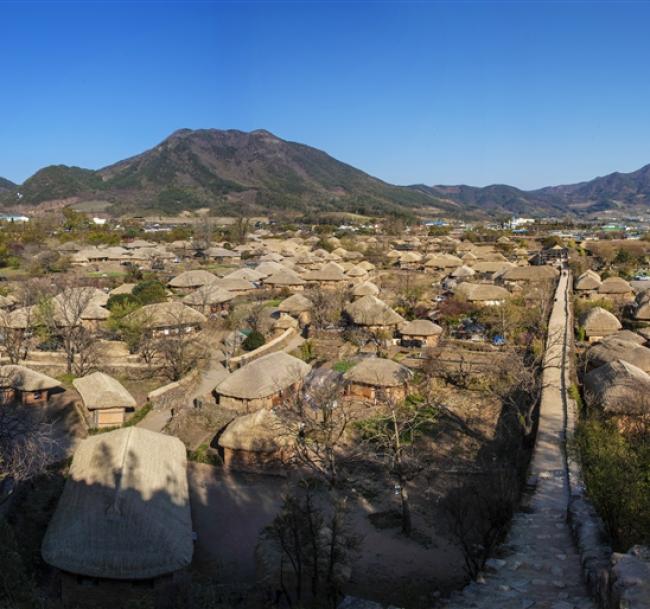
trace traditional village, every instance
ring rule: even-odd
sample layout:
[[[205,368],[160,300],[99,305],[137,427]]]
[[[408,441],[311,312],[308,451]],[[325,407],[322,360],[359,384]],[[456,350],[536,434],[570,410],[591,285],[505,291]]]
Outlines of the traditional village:
[[[592,514],[619,553],[648,540],[650,504],[643,472],[650,378],[650,283],[642,273],[650,255],[650,241],[532,221],[524,231],[505,225],[409,222],[399,218],[282,225],[260,218],[163,218],[97,222],[91,214],[67,209],[61,214],[3,225],[5,265],[0,286],[3,402],[0,417],[5,473],[0,481],[4,544],[14,543],[22,565],[13,564],[15,606],[102,607],[521,607],[518,586],[551,588],[548,607],[592,607],[580,585],[567,589],[552,564],[550,579],[526,578],[502,553],[504,538],[537,488],[527,465],[535,458],[549,353],[561,347],[549,324],[567,293],[562,329],[573,322],[574,340],[562,339],[574,364],[565,366],[576,420],[570,455],[579,451]],[[516,584],[499,582],[491,605],[467,604],[488,597],[490,568],[500,577],[512,567]],[[602,564],[591,582],[602,595]],[[604,558],[611,581],[610,550]]]

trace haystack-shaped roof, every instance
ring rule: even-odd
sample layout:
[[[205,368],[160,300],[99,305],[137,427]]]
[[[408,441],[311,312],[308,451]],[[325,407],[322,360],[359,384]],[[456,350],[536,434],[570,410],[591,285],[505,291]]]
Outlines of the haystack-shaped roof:
[[[357,267],[369,272],[370,271],[374,270],[376,268],[374,264],[366,260],[362,260],[364,261],[359,262],[357,266]]]
[[[589,372],[584,379],[585,397],[590,405],[599,406],[606,414],[640,415],[650,413],[650,376],[641,369],[624,360],[613,360]]]
[[[599,276],[595,272],[588,270],[577,277],[574,283],[574,289],[578,291],[597,290],[601,285],[601,281]]]
[[[214,274],[202,269],[196,269],[183,272],[171,279],[168,285],[173,288],[197,288],[215,281],[216,277]]]
[[[311,370],[311,366],[303,361],[284,352],[275,352],[253,361],[236,370],[216,386],[215,390],[218,394],[240,399],[254,399],[268,397],[304,379]]]
[[[278,309],[282,312],[292,314],[298,314],[309,310],[313,307],[313,303],[308,298],[301,294],[295,294],[290,296],[284,300],[278,305]]]
[[[411,371],[404,366],[392,360],[375,357],[371,357],[363,359],[344,374],[346,382],[363,384],[378,387],[389,387],[400,386],[409,380],[411,376]]]
[[[299,276],[296,272],[283,266],[283,268],[275,272],[263,280],[265,284],[273,286],[292,286],[303,285],[305,284],[305,280]]]
[[[278,415],[276,410],[262,409],[252,413],[237,417],[228,425],[220,437],[218,442],[221,447],[236,450],[242,450],[254,452],[274,452],[292,443],[287,434],[287,426]]]
[[[438,325],[429,320],[423,319],[417,319],[403,324],[400,328],[400,332],[402,335],[413,336],[429,336],[440,335],[442,332],[442,328]]]
[[[603,281],[598,289],[599,294],[611,294],[618,295],[631,293],[632,289],[629,283],[621,277],[609,277]]]
[[[558,275],[558,271],[554,268],[548,265],[541,265],[539,266],[524,266],[511,268],[505,271],[502,276],[504,280],[509,281],[538,282],[552,280]]]
[[[510,296],[510,292],[503,287],[490,284],[466,284],[471,287],[468,288],[466,295],[467,300],[471,302],[478,302],[501,301],[508,299]]]
[[[361,268],[357,265],[358,266],[352,266],[346,273],[347,277],[358,278],[363,277],[367,277],[368,273],[365,269]]]
[[[472,263],[472,267],[476,272],[485,274],[492,273],[501,273],[506,271],[509,269],[513,269],[516,265],[510,262],[496,261],[479,261]]]
[[[254,269],[248,268],[241,268],[225,275],[223,279],[242,279],[246,281],[253,282],[259,281],[264,276]]]
[[[647,339],[639,334],[630,330],[620,330],[604,338],[601,342],[606,342],[610,340],[620,340],[628,342],[635,343],[641,345],[645,345]]]
[[[10,387],[16,390],[29,392],[47,390],[62,386],[58,380],[41,373],[20,365],[7,364],[0,367],[0,387]]]
[[[587,335],[600,336],[606,336],[618,331],[622,328],[620,321],[610,312],[601,307],[594,307],[588,311],[580,318],[579,323],[585,330]]]
[[[213,282],[213,283],[205,285],[182,298],[182,302],[188,305],[199,306],[204,306],[224,303],[233,299],[236,295]]]
[[[435,255],[428,258],[425,263],[425,267],[430,268],[445,269],[458,267],[463,265],[463,261],[456,256],[448,254],[438,254],[440,255]]]
[[[366,295],[345,307],[345,311],[354,323],[361,326],[389,326],[401,324],[405,320],[383,301],[372,295]]]
[[[80,316],[82,320],[107,320],[110,316],[110,312],[105,308],[96,303],[91,301],[84,309]]]
[[[113,295],[132,294],[133,289],[136,284],[134,283],[124,283],[115,288],[109,292],[109,295]]]
[[[191,563],[193,551],[192,526],[186,468],[186,448],[177,438],[136,427],[129,427],[85,439],[76,450],[64,489],[42,543],[42,557],[48,564],[67,572],[95,577],[123,580],[149,579],[182,569]]]
[[[205,250],[205,255],[212,258],[238,258],[242,255],[240,253],[220,247],[211,247]]]
[[[171,301],[169,302],[157,303],[146,305],[134,311],[127,316],[126,319],[141,323],[149,329],[201,324],[207,321],[205,316],[194,309],[178,301]]]
[[[73,385],[80,395],[87,409],[91,410],[117,408],[122,407],[133,408],[137,405],[134,398],[118,380],[100,371],[73,380]]]
[[[623,360],[641,369],[646,372],[650,372],[650,349],[635,343],[615,339],[611,339],[605,342],[599,343],[593,346],[588,350],[587,355],[588,362],[591,367],[597,367],[618,359]]]
[[[373,283],[369,281],[365,281],[367,282],[360,283],[353,287],[352,291],[352,295],[356,297],[371,295],[376,296],[379,292],[379,288]]]
[[[450,276],[456,278],[463,278],[470,277],[475,275],[475,271],[471,268],[465,265],[462,265],[451,272]]]
[[[214,285],[231,292],[247,292],[255,289],[255,285],[249,281],[244,279],[232,278],[223,277],[225,278],[215,278]]]
[[[329,282],[343,282],[347,281],[347,277],[345,275],[341,266],[334,262],[328,262],[321,267],[320,269],[311,271],[304,276],[308,281]]]

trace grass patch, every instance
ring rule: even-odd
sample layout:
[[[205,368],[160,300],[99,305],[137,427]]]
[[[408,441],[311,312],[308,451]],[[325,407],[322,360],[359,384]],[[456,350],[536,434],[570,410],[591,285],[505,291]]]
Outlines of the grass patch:
[[[340,373],[344,373],[354,367],[355,363],[349,360],[340,360],[334,364],[333,363],[332,369]]]
[[[143,407],[138,410],[124,423],[123,427],[128,427],[133,426],[137,424],[142,421],[153,408],[152,404],[148,401]]]

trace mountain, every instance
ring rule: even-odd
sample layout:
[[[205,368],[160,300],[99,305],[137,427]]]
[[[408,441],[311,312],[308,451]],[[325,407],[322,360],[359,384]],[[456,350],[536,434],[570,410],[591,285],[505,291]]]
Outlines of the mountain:
[[[456,203],[442,201],[433,194],[388,184],[309,146],[283,140],[264,130],[249,132],[210,129],[200,130],[183,129],[174,133],[152,149],[96,171],[67,166],[53,166],[42,169],[15,190],[21,192],[21,205],[34,205],[61,199],[98,200],[109,201],[113,213],[136,212],[154,212],[177,213],[183,210],[207,207],[216,212],[229,214],[284,210],[295,211],[324,210],[349,211],[365,214],[384,214],[388,212],[437,208],[447,211],[457,208]]]
[[[543,215],[563,215],[569,213],[581,215],[609,210],[619,209],[628,212],[647,212],[650,205],[650,164],[628,174],[617,172],[587,181],[569,185],[553,186],[530,191],[525,191],[508,185],[491,185],[486,187],[456,186],[411,186],[415,190],[456,203],[464,208],[467,212],[482,211],[492,214]]]
[[[10,181],[10,180],[0,177],[0,192],[9,191],[11,191],[16,188],[17,185]]]

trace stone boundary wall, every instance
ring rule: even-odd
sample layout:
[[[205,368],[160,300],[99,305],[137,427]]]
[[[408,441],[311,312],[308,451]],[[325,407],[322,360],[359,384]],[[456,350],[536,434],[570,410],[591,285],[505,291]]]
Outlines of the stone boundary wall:
[[[147,402],[151,403],[154,410],[160,410],[172,407],[181,408],[185,405],[189,391],[189,387],[197,382],[198,378],[201,373],[197,368],[179,380],[160,387],[149,392],[147,396]]]
[[[295,329],[289,328],[279,336],[266,343],[253,351],[231,358],[228,363],[228,367],[231,371],[241,367],[263,356],[273,352],[281,350],[289,344],[289,343],[297,334]]]
[[[627,554],[613,553],[604,524],[587,496],[580,465],[573,451],[569,449],[567,453],[567,462],[569,493],[569,501],[567,519],[579,553],[584,577],[589,591],[600,609],[650,609],[650,548],[633,547]],[[564,377],[566,406],[566,443],[570,447],[579,417],[578,406],[568,393],[575,364],[575,356],[573,348],[573,311],[572,300],[567,299],[567,348],[569,365],[565,367]],[[569,275],[568,290],[572,291],[572,279]]]

